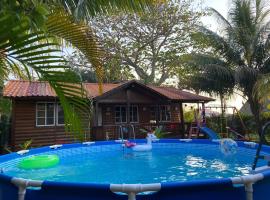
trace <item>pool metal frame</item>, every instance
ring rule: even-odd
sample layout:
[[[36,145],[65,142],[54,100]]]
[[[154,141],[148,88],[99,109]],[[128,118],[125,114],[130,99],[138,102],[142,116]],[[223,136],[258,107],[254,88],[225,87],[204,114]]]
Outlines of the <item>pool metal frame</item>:
[[[230,179],[233,185],[240,186],[244,186],[246,195],[246,200],[253,200],[253,185],[257,182],[263,180],[265,176],[270,177],[270,166],[262,166],[264,167],[259,167],[254,170],[254,174],[239,177],[227,178],[215,179],[219,182]],[[123,144],[123,140],[117,140],[113,141],[106,141],[90,142],[86,142],[79,144],[66,144],[64,145],[60,144],[54,145],[47,147],[35,148],[37,149],[24,150],[2,156],[0,156],[0,162],[11,160],[19,157],[23,155],[33,155],[37,153],[52,151],[55,149],[64,148],[72,148],[76,147],[93,145],[116,144]],[[154,183],[152,184],[110,184],[109,187],[111,192],[117,192],[126,193],[128,196],[128,200],[135,200],[138,194],[144,192],[156,192],[160,191],[163,187],[161,183]],[[18,188],[18,200],[25,200],[25,196],[28,188],[30,187],[34,187],[38,188],[42,187],[44,181],[38,181],[19,178],[14,177],[10,177],[6,175],[0,173],[0,183],[2,178],[10,178],[12,183]],[[158,139],[153,142],[164,143],[187,143],[187,142],[208,144],[219,143],[220,140],[182,139],[164,139],[160,140]],[[257,149],[258,144],[251,142],[238,142],[238,146],[242,147]],[[266,146],[263,146],[263,150],[264,149],[270,152],[270,147]],[[201,180],[196,182],[200,182],[204,184],[204,180]],[[143,140],[136,140],[136,142],[143,142]],[[1,187],[0,190],[1,193]]]

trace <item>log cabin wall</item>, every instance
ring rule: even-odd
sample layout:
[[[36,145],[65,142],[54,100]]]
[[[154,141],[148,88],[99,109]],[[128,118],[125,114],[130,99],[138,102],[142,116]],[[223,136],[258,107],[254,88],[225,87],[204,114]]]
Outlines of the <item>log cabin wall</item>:
[[[37,127],[36,124],[36,104],[40,100],[32,100],[26,99],[28,100],[13,100],[12,131],[11,144],[15,151],[16,150],[20,149],[20,145],[24,143],[29,140],[32,140],[32,147],[44,146],[45,145],[57,144],[74,142],[74,138],[70,133],[65,133],[64,126],[59,126],[55,125],[51,126]],[[50,99],[48,102],[52,102]]]
[[[74,137],[69,133],[65,133],[64,126],[56,126],[58,125],[40,127],[36,126],[36,102],[57,102],[53,99],[43,99],[35,100],[28,99],[20,100],[13,100],[12,134],[11,141],[11,145],[16,150],[20,149],[20,145],[24,143],[29,140],[32,140],[32,147],[36,147],[55,144],[71,143],[75,141]],[[86,136],[86,140],[90,139],[96,140],[117,139],[119,136],[119,125],[115,121],[115,106],[122,105],[127,105],[122,103],[117,104],[103,104],[99,106],[102,112],[102,127],[92,127],[92,134],[90,137],[90,131],[87,127],[89,120],[85,118],[86,129],[85,127]],[[131,104],[138,106],[138,115],[139,119],[138,123],[131,123],[135,125],[136,137],[141,138],[146,137],[141,133],[140,135],[140,128],[149,128],[150,118],[150,107],[154,104]],[[178,104],[171,104],[171,122],[160,122],[161,125],[165,126],[169,126],[172,124],[178,125],[180,121],[179,106]],[[179,127],[174,127],[174,132],[179,132]],[[98,129],[100,131],[94,131]]]

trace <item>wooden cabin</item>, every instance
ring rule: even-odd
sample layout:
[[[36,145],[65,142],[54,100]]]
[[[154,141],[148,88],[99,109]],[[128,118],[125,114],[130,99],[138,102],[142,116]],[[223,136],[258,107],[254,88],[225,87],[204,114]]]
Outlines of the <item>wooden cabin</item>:
[[[169,137],[184,137],[186,127],[184,122],[183,107],[184,103],[194,103],[203,104],[215,99],[198,95],[170,87],[160,87],[149,85],[145,85],[134,80],[129,82],[114,84],[103,84],[103,94],[99,94],[98,83],[84,83],[83,85],[92,101],[94,110],[93,119],[91,119],[88,127],[85,127],[85,140],[105,140],[118,139],[123,134],[138,138],[146,137],[141,129],[149,129],[154,126],[162,126],[167,133]],[[33,82],[14,80],[9,82],[5,86],[3,96],[12,99],[12,127],[10,141],[12,146],[16,148],[21,144],[28,140],[32,139],[32,146],[40,146],[61,143],[67,143],[75,141],[70,133],[65,133],[63,112],[55,93],[47,82],[31,81]]]

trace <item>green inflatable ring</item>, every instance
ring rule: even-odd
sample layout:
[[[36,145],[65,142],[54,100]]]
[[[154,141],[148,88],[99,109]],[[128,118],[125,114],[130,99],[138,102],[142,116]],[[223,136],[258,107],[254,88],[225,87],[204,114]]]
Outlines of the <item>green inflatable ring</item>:
[[[24,169],[36,169],[49,168],[55,166],[59,163],[59,157],[56,155],[36,155],[38,156],[33,156],[23,159],[19,164],[19,168]]]

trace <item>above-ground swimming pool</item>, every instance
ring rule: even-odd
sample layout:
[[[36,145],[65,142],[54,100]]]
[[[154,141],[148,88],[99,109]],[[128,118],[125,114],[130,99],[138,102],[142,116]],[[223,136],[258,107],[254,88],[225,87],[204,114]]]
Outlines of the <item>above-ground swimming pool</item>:
[[[241,199],[269,199],[270,175],[270,169],[265,160],[259,160],[257,172],[252,172],[251,168],[256,152],[256,145],[252,143],[238,142],[237,154],[225,155],[220,151],[219,140],[199,140],[182,139],[178,140],[158,140],[153,143],[153,150],[145,152],[135,152],[131,149],[123,147],[122,141],[91,142],[80,144],[57,145],[30,150],[6,155],[0,157],[0,199],[15,200],[15,199],[38,200],[49,199],[66,200],[73,199],[79,200],[90,199],[94,200],[117,199],[131,199],[153,200],[166,199],[170,200],[181,199],[222,199],[226,200]],[[22,160],[35,155],[57,155],[60,160],[59,164],[51,168],[39,169],[23,169],[19,167]],[[270,153],[270,147],[263,147],[262,155]],[[145,143],[145,140],[137,140],[136,143]]]

